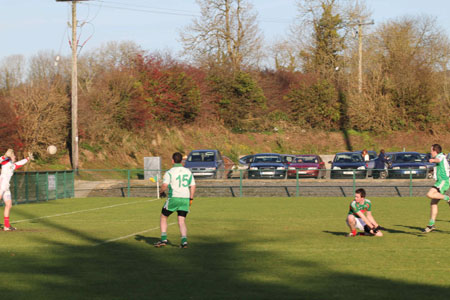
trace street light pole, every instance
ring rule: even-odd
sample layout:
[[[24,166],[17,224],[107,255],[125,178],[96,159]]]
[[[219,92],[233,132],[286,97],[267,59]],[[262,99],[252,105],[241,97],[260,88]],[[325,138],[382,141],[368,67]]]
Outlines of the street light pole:
[[[362,78],[362,64],[363,44],[363,39],[362,26],[365,25],[373,25],[374,21],[372,20],[371,22],[363,23],[361,17],[358,23],[358,51],[359,55],[358,70],[358,91],[360,95],[362,92],[363,79]]]
[[[77,0],[55,0],[58,2],[72,2],[72,39],[71,43],[72,53],[72,62],[71,95],[71,140],[72,162],[72,168],[76,173],[78,169],[79,151],[78,142],[79,144],[78,131],[78,95],[77,88],[78,84],[77,75],[77,52],[78,46],[77,33],[77,29],[76,8]]]
[[[72,1],[72,77],[71,98],[72,107],[71,111],[72,115],[72,129],[71,133],[72,151],[72,165],[74,170],[77,171],[78,169],[78,121],[77,123],[78,115],[78,95],[77,86],[78,82],[77,77],[77,49],[78,45],[77,36],[77,30],[76,7],[76,1]]]

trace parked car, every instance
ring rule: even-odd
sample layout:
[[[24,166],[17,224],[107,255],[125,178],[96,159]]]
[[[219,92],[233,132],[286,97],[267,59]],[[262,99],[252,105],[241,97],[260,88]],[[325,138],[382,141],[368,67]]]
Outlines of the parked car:
[[[236,165],[231,158],[228,157],[223,155],[222,157],[224,162],[225,174],[224,178],[231,178],[235,169],[237,168]]]
[[[234,175],[233,177],[238,176],[236,177],[240,177],[242,172],[242,177],[245,178],[249,177],[248,176],[248,171],[249,165],[252,160],[252,158],[255,156],[252,154],[248,155],[246,155],[239,158],[237,167],[235,165]]]
[[[294,162],[295,162],[297,156],[295,155],[285,154],[281,154],[282,158],[282,161],[286,168],[287,170],[289,166],[289,165]]]
[[[248,178],[286,178],[286,168],[283,162],[283,158],[280,154],[272,153],[261,153],[259,154],[255,154],[251,161],[249,165],[248,172]]]
[[[297,172],[299,178],[303,177],[324,178],[326,174],[325,165],[325,161],[324,163],[319,155],[297,155],[295,161],[289,165],[287,173],[287,178],[297,178]]]
[[[221,154],[219,150],[201,149],[203,150],[195,150],[191,151],[187,158],[185,162],[185,167],[190,169],[194,176],[194,177],[205,178],[224,178],[229,176],[225,171],[225,164]]]
[[[341,178],[353,178],[353,174],[355,174],[355,178],[361,179],[362,178],[366,178],[367,174],[366,164],[363,159],[361,153],[355,152],[342,152],[336,154],[331,164],[330,179]]]
[[[427,178],[431,179],[432,177],[433,179],[434,167],[436,166],[435,163],[430,163],[429,161],[431,157],[431,154],[429,153],[420,153],[422,160],[427,166]]]
[[[414,178],[426,178],[427,174],[427,164],[423,162],[421,155],[417,152],[390,152],[385,154],[389,158],[388,178],[410,178],[411,175]]]

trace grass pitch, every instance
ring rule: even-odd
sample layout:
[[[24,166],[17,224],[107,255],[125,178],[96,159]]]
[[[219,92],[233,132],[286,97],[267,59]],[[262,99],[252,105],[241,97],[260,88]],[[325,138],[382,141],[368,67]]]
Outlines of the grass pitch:
[[[450,294],[449,252],[450,248],[450,209],[447,204],[441,202],[436,231],[426,235],[420,234],[420,229],[427,223],[429,216],[429,202],[424,198],[371,198],[374,206],[373,213],[377,221],[387,229],[382,238],[368,237],[347,238],[346,216],[351,198],[197,198],[187,219],[190,248],[179,249],[179,233],[175,215],[170,217],[168,235],[172,244],[159,249],[151,245],[159,239],[159,215],[163,200],[136,198],[103,198],[65,199],[36,204],[13,206],[11,219],[18,230],[14,232],[0,232],[0,295],[5,299],[275,299],[346,299],[355,297],[369,299],[448,299]]]

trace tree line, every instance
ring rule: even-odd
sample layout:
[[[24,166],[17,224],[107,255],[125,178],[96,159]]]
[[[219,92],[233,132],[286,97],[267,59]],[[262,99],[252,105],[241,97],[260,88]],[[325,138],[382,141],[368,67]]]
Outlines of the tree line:
[[[298,19],[287,36],[269,45],[265,44],[258,26],[256,11],[249,0],[197,0],[202,16],[195,19],[179,34],[185,50],[183,59],[176,59],[169,53],[149,53],[133,42],[112,42],[79,56],[79,139],[88,144],[120,145],[130,140],[145,140],[164,127],[181,127],[187,124],[220,124],[235,132],[258,132],[280,127],[327,130],[349,130],[381,132],[404,130],[438,131],[450,128],[450,110],[449,73],[450,43],[448,37],[431,16],[402,17],[379,24],[361,27],[357,25],[370,20],[370,14],[362,2],[331,0],[298,0]],[[0,148],[11,147],[39,152],[51,144],[64,148],[70,141],[70,57],[62,57],[55,67],[55,54],[50,52],[40,52],[28,60],[21,56],[13,56],[2,59],[0,66]],[[362,51],[358,51],[357,29],[363,30]],[[360,54],[363,62],[360,70]],[[358,80],[362,76],[362,87]]]

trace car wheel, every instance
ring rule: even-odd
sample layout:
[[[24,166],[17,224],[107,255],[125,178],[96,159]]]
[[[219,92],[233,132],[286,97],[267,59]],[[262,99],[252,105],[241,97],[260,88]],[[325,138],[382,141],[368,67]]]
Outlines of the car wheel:
[[[386,179],[387,177],[387,172],[385,171],[381,171],[379,175],[379,178],[382,179]]]
[[[426,177],[428,179],[433,179],[433,173],[428,173]]]

